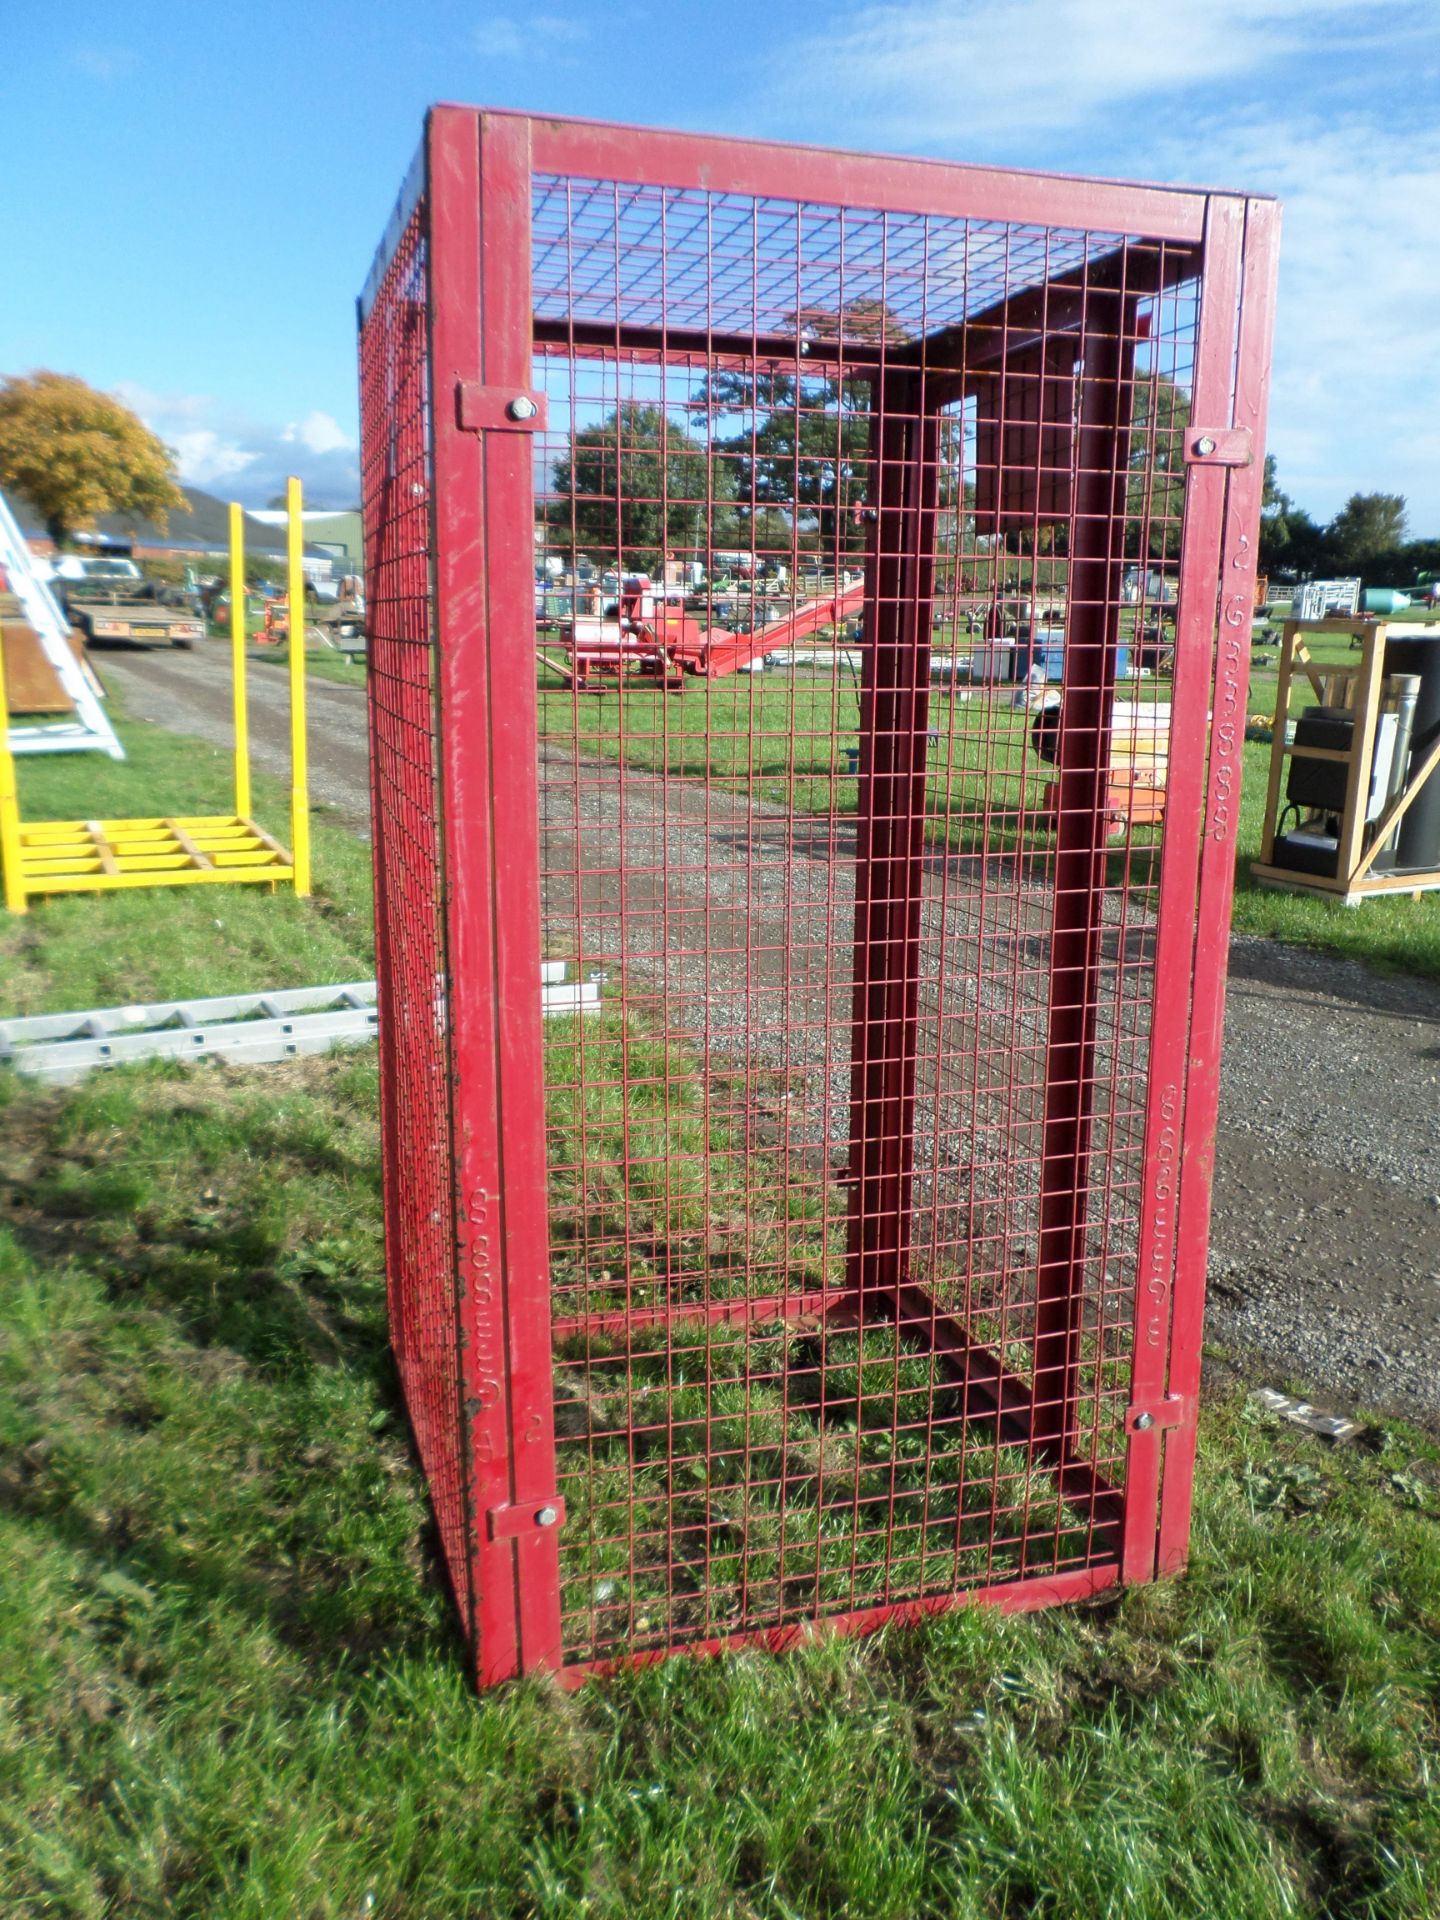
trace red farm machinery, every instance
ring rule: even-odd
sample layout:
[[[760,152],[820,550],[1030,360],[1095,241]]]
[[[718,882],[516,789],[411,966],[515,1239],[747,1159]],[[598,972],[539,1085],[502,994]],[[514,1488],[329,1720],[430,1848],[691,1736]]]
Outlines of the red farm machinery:
[[[1209,1203],[1278,221],[1268,200],[838,153],[449,107],[436,109],[359,308],[388,1286],[393,1344],[456,1601],[481,1685],[540,1668],[571,1682],[627,1663],[911,1619],[967,1601],[1036,1608],[1177,1570],[1187,1554]],[[1115,832],[1116,785],[1159,778],[1165,795]]]
[[[588,685],[604,676],[618,679],[632,672],[672,689],[681,688],[687,675],[712,680],[752,669],[770,654],[789,647],[825,628],[839,629],[863,608],[865,592],[863,581],[835,593],[797,602],[785,613],[741,634],[707,626],[654,591],[647,576],[626,576],[618,600],[597,616],[578,616],[565,623],[558,637],[558,652],[540,645],[541,659],[556,672],[563,685]]]

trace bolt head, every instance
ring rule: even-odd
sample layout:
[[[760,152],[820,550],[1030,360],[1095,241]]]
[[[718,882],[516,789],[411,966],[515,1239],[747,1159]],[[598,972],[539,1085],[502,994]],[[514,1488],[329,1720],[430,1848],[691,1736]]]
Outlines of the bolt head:
[[[535,1515],[536,1524],[542,1527],[552,1527],[557,1523],[559,1516],[557,1507],[546,1505],[538,1509]]]
[[[1202,457],[1206,457],[1214,453],[1216,449],[1216,441],[1209,436],[1201,436],[1195,443],[1197,453]]]
[[[1148,1412],[1142,1412],[1136,1416],[1133,1424],[1136,1431],[1144,1432],[1154,1427],[1154,1416]]]
[[[527,395],[519,395],[510,401],[507,408],[508,417],[517,421],[524,421],[534,418],[538,411],[537,403]]]

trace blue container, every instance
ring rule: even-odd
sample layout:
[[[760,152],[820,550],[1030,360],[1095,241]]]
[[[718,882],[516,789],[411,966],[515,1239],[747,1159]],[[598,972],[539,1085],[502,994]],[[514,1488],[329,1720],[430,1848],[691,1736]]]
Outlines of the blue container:
[[[1045,680],[1049,683],[1063,682],[1065,638],[1063,628],[1042,628],[1035,631],[1033,638],[1016,640],[1012,677],[1018,684],[1029,680],[1032,669],[1037,666],[1043,669]],[[1130,674],[1130,647],[1123,645],[1117,650],[1116,679],[1127,679]]]
[[[1363,605],[1365,612],[1383,615],[1392,615],[1411,607],[1411,597],[1408,593],[1388,588],[1371,588],[1364,591]]]

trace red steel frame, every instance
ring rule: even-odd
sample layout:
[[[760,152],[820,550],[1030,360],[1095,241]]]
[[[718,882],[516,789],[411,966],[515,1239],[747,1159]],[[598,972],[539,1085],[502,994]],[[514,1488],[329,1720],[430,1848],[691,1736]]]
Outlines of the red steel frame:
[[[394,1344],[480,1684],[548,1668],[571,1680],[618,1663],[742,1643],[788,1646],[814,1623],[861,1631],[973,1599],[1028,1609],[1178,1569],[1188,1543],[1211,1169],[1278,218],[1264,199],[852,155],[441,106],[360,308],[388,1266]],[[555,1286],[547,1218],[546,1066],[535,966],[546,936],[532,563],[543,356],[702,357],[710,367],[809,352],[788,339],[625,317],[595,325],[537,314],[532,293],[532,181],[541,176],[1043,230],[1088,242],[1038,284],[1011,285],[980,315],[909,342],[850,343],[839,355],[871,377],[869,547],[856,825],[845,1282],[753,1297],[568,1310]],[[733,1630],[647,1635],[635,1625],[566,1642],[554,1355],[562,1344],[662,1335],[673,1358],[677,1325],[728,1327],[775,1319],[795,1327],[891,1325],[959,1391],[962,1413],[1044,1468],[1088,1522],[1080,1565],[1023,1550],[1014,1576],[895,1597],[886,1540],[884,1597],[862,1599],[774,1619],[742,1596]],[[1037,1112],[1038,1239],[1027,1378],[916,1265],[917,1077],[926,994],[942,1014],[953,983],[925,976],[927,764],[942,412],[998,372],[1048,363],[1044,344],[1077,328],[1085,344],[1071,426],[1046,396],[1029,417],[1073,434],[1066,494],[1069,604],[1043,994],[1046,1029]],[[1107,800],[1128,515],[1135,517],[1132,406],[1141,308],[1181,280],[1197,284],[1164,834],[1146,969],[1143,1147],[1135,1193],[1133,1324],[1113,1458],[1083,1429],[1087,1259],[1092,1259],[1096,1125],[1117,1138],[1117,1094],[1096,1068],[1114,920],[1107,920]],[[1139,237],[1092,250],[1090,234]]]

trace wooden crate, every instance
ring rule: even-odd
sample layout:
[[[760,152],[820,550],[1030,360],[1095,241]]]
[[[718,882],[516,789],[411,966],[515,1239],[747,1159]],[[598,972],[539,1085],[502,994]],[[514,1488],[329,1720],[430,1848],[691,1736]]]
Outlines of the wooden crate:
[[[1420,872],[1376,873],[1373,864],[1428,781],[1440,776],[1440,742],[1410,774],[1366,837],[1366,820],[1377,731],[1384,695],[1386,638],[1440,633],[1430,626],[1360,617],[1331,616],[1320,620],[1284,622],[1260,860],[1252,864],[1252,875],[1263,887],[1327,894],[1350,906],[1380,894],[1419,894],[1440,889],[1440,868]],[[1339,816],[1337,873],[1333,876],[1306,873],[1273,863],[1287,762],[1298,757],[1345,765],[1345,797]],[[1288,738],[1292,696],[1303,678],[1322,705],[1347,705],[1356,716],[1349,749],[1295,745]],[[1342,668],[1324,668],[1311,660],[1305,641],[1316,634],[1347,634],[1360,651],[1359,663]]]

